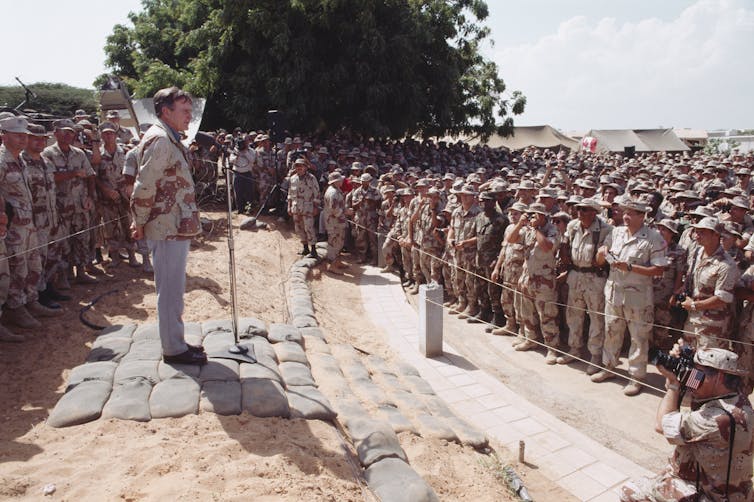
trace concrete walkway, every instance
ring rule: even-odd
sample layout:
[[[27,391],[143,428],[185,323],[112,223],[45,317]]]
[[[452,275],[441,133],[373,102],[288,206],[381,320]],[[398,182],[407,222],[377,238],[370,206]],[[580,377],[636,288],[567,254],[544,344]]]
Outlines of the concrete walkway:
[[[514,452],[518,450],[519,441],[524,439],[526,447],[526,462],[537,466],[541,472],[580,500],[597,502],[618,500],[617,491],[627,479],[639,476],[648,476],[652,473],[597,442],[533,404],[484,371],[472,365],[445,341],[444,346],[445,356],[430,359],[424,358],[419,351],[417,311],[407,300],[398,278],[394,274],[381,273],[377,267],[366,267],[361,280],[361,290],[365,309],[372,322],[387,333],[390,345],[408,362],[415,366],[423,378],[429,382],[437,394],[449,404],[457,414]]]

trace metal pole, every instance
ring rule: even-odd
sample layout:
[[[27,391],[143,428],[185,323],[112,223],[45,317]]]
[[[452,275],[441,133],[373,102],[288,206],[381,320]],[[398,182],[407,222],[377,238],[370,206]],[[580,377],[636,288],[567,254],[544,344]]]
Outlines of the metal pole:
[[[235,270],[234,247],[232,219],[232,207],[231,192],[232,188],[231,179],[231,170],[227,168],[227,157],[224,162],[226,163],[225,169],[226,177],[227,201],[227,231],[228,237],[229,259],[230,291],[231,298],[232,322],[232,328],[235,344],[239,343],[237,314],[236,291],[236,275]]]

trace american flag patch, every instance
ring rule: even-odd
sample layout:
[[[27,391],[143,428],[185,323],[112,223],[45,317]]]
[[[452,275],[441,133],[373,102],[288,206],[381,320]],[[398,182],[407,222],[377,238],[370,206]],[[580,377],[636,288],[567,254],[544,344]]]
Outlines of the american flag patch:
[[[704,372],[694,368],[695,369],[691,369],[684,385],[686,387],[690,389],[694,390],[698,389],[704,380],[705,376]]]

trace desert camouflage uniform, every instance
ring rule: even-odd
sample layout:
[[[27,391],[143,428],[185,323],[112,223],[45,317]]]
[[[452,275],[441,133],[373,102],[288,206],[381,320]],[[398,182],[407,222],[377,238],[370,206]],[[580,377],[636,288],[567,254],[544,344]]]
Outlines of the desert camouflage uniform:
[[[354,244],[356,252],[364,259],[371,258],[376,260],[377,254],[377,228],[379,219],[377,209],[379,206],[381,199],[380,195],[376,188],[370,186],[365,190],[363,186],[359,186],[351,192],[351,203],[354,210],[354,222],[357,224],[353,226]]]
[[[572,266],[567,278],[568,291],[566,319],[569,331],[568,345],[573,352],[584,346],[583,335],[584,322],[587,310],[589,315],[590,323],[587,341],[587,347],[591,356],[598,357],[602,354],[605,324],[603,316],[605,304],[604,290],[607,274],[599,273],[594,260],[597,249],[604,244],[613,227],[596,215],[595,220],[586,230],[578,219],[569,222],[564,236],[565,242],[569,247]],[[596,235],[598,242],[593,242]]]
[[[395,195],[392,202],[386,199],[382,201],[379,217],[378,231],[386,236],[382,246],[382,251],[386,266],[391,267],[395,261],[395,254],[398,248],[398,244],[393,231],[399,210],[399,196]]]
[[[666,253],[669,265],[665,268],[662,277],[653,277],[653,292],[655,305],[654,310],[654,316],[653,345],[664,350],[670,350],[680,334],[672,331],[668,328],[681,329],[680,323],[674,322],[671,312],[669,302],[674,290],[676,278],[685,274],[687,257],[685,250],[673,242],[668,247]]]
[[[395,223],[395,231],[394,236],[400,241],[408,240],[408,224],[410,216],[410,203],[409,205],[401,206],[398,211]],[[401,261],[405,277],[407,279],[413,280],[413,268],[411,248],[401,245],[400,247]]]
[[[118,128],[116,132],[116,138],[117,142],[127,145],[133,138],[133,134],[130,129],[118,125]]]
[[[676,447],[667,467],[654,478],[642,478],[630,482],[622,487],[621,501],[652,501],[665,502],[685,500],[747,502],[752,500],[752,448],[752,428],[754,424],[754,412],[749,401],[744,395],[734,393],[692,404],[692,411],[674,412],[665,415],[662,420],[663,434]],[[735,418],[735,430],[729,482],[726,488],[729,496],[725,497],[730,443],[730,419],[726,411]]]
[[[537,245],[536,230],[529,226],[521,228],[519,242],[523,244],[525,257],[522,274],[519,280],[519,288],[522,294],[521,305],[521,318],[524,337],[530,340],[540,340],[540,331],[545,344],[550,348],[557,348],[559,332],[556,319],[558,313],[557,304],[557,292],[555,283],[556,277],[556,255],[561,238],[555,226],[549,220],[544,226],[538,229],[553,245],[551,250],[545,251]]]
[[[101,215],[104,225],[104,234],[108,249],[112,251],[123,249],[132,249],[134,245],[130,230],[129,203],[129,198],[127,194],[123,169],[125,162],[125,154],[120,146],[116,146],[115,152],[110,154],[102,144],[100,152],[101,156],[101,161],[96,170],[99,180],[109,188],[118,192],[120,198],[115,202],[103,193],[99,194],[98,211]]]
[[[189,240],[200,232],[199,213],[195,197],[194,185],[190,169],[190,162],[187,149],[179,142],[168,137],[173,133],[159,120],[146,133],[139,146],[140,167],[135,180],[130,206],[133,220],[136,226],[143,226],[145,239],[153,241],[164,240]]]
[[[520,293],[519,280],[523,272],[523,267],[525,259],[525,248],[521,241],[513,244],[504,242],[514,229],[514,225],[509,225],[505,230],[501,250],[503,257],[503,261],[501,262],[500,273],[503,283],[500,300],[506,320],[513,324],[521,324],[521,303],[522,297]]]
[[[738,319],[738,330],[734,330],[735,335],[734,339],[741,342],[733,344],[733,349],[739,356],[739,366],[745,369],[750,373],[744,377],[745,384],[744,388],[750,393],[754,385],[754,301],[746,301]],[[751,291],[754,284],[754,265],[750,265],[744,273],[742,273],[737,286]]]
[[[691,282],[690,295],[696,302],[715,296],[727,304],[724,308],[712,310],[690,311],[684,327],[684,336],[698,348],[710,348],[717,347],[730,350],[730,321],[734,312],[734,289],[740,275],[739,269],[727,253],[720,246],[711,257],[703,257],[704,250],[700,245],[688,259],[689,269],[689,275],[686,280]]]
[[[440,209],[439,202],[433,206],[431,198],[427,198],[426,203],[419,207],[420,213],[418,223],[421,234],[421,238],[420,247],[423,252],[420,255],[420,266],[422,274],[426,278],[437,283],[441,283],[442,269],[442,263],[440,260],[443,250],[443,243],[435,230],[437,224],[436,217]]]
[[[87,177],[56,182],[56,200],[61,223],[61,234],[71,236],[64,247],[64,255],[68,264],[80,267],[89,263],[92,258],[92,235],[90,231],[82,231],[91,227],[91,210],[84,210],[84,201],[89,197],[88,186],[88,178],[96,175],[84,151],[75,147],[71,146],[68,153],[63,152],[57,143],[46,148],[41,154],[55,166],[55,172],[67,172],[81,170],[85,170]]]
[[[479,280],[478,294],[480,306],[483,311],[489,310],[495,313],[502,312],[502,307],[500,301],[502,288],[490,280],[500,250],[503,238],[508,223],[507,218],[496,211],[492,219],[482,211],[477,215],[476,226],[477,245],[476,268],[479,274],[485,277],[489,281]]]
[[[258,186],[259,201],[260,205],[264,203],[276,183],[276,175],[273,161],[272,152],[266,151],[262,146],[256,149],[256,159],[252,167],[252,177],[256,186]],[[273,207],[269,200],[266,207]]]
[[[314,218],[316,210],[320,208],[320,197],[319,186],[314,175],[306,171],[302,178],[297,174],[293,174],[290,178],[289,182],[288,201],[288,210],[293,219],[295,231],[300,241],[309,245],[316,245],[316,233],[314,225]]]
[[[63,247],[61,242],[53,242],[63,237],[60,231],[61,227],[56,201],[56,187],[54,179],[54,167],[43,157],[34,160],[23,151],[22,157],[27,167],[27,175],[31,196],[33,217],[42,264],[43,273],[40,279],[40,291],[44,288],[58,270],[64,269],[66,265],[62,255]]]
[[[455,278],[454,289],[457,297],[465,299],[467,305],[472,306],[476,305],[478,299],[477,294],[477,284],[476,277],[470,272],[476,272],[476,245],[469,245],[461,249],[455,249]],[[476,217],[482,211],[476,203],[466,211],[461,205],[454,210],[451,219],[455,243],[476,237]]]
[[[41,259],[38,247],[37,234],[34,226],[32,208],[32,200],[23,160],[15,158],[4,145],[0,145],[0,196],[13,208],[13,216],[8,223],[8,229],[5,241],[10,278],[6,305],[12,309],[21,307],[28,303],[36,301],[38,297],[37,289],[43,272]]]
[[[327,256],[327,260],[332,262],[337,258],[345,243],[346,222],[345,211],[345,198],[343,192],[331,184],[326,190],[324,194],[323,212],[324,222],[328,240]]]
[[[611,267],[605,286],[605,337],[603,353],[603,364],[611,370],[618,365],[618,358],[623,342],[624,334],[627,326],[631,337],[631,343],[628,356],[629,373],[633,378],[641,379],[645,377],[648,358],[648,347],[652,332],[654,308],[651,277]],[[667,266],[666,244],[661,235],[655,230],[644,225],[633,235],[629,235],[628,227],[615,227],[605,241],[605,245],[618,261],[641,266]]]
[[[421,284],[426,283],[428,279],[423,273],[421,266],[421,257],[420,248],[423,237],[422,228],[419,222],[421,208],[429,199],[426,193],[424,196],[418,195],[412,200],[409,206],[409,231],[412,243],[411,251],[412,275],[417,284]]]

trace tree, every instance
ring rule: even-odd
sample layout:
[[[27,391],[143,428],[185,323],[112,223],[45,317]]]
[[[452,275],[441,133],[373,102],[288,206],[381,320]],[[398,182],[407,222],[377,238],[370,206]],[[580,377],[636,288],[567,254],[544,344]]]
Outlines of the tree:
[[[97,106],[93,90],[73,87],[62,83],[36,83],[27,85],[38,96],[24,105],[23,109],[32,109],[38,112],[61,116],[72,116],[76,109],[83,109],[92,114],[97,110]],[[18,86],[0,87],[0,106],[13,108],[25,100],[24,88]]]
[[[129,14],[133,27],[116,25],[105,46],[109,66],[122,77],[138,97],[151,96],[158,88],[174,84],[208,99],[205,126],[237,124],[247,129],[264,124],[267,109],[284,109],[291,127],[297,130],[337,130],[343,126],[369,135],[398,137],[419,133],[426,136],[463,133],[511,133],[513,123],[512,116],[523,112],[526,100],[520,92],[508,94],[495,64],[480,55],[480,45],[490,34],[481,23],[489,13],[483,0],[143,0],[143,12]]]

